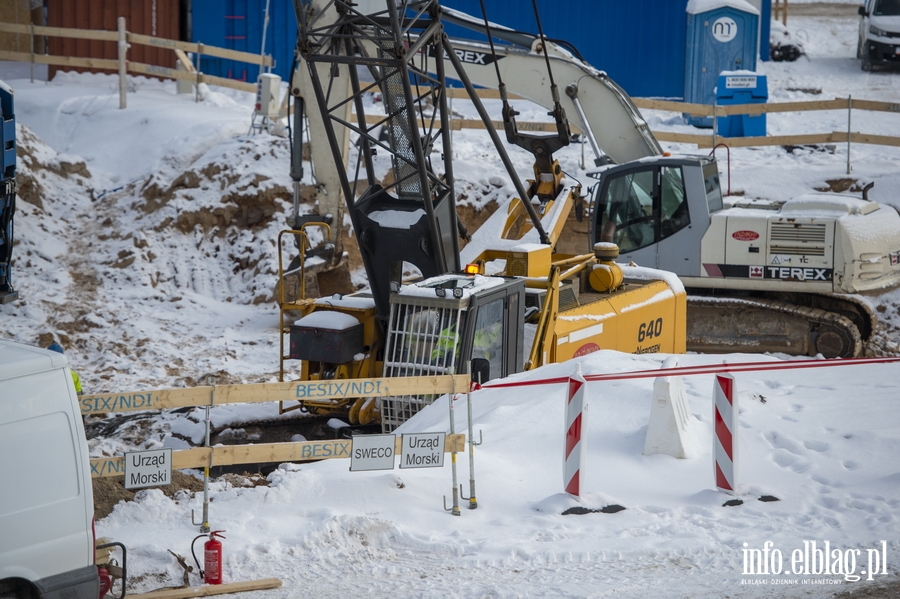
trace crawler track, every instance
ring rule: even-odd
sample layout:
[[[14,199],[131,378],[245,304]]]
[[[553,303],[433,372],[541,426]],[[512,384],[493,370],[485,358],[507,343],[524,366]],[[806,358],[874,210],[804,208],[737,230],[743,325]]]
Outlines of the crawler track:
[[[864,343],[875,328],[875,318],[868,306],[851,298],[837,300],[830,297],[807,294],[798,294],[780,299],[745,297],[732,297],[688,296],[687,350],[709,353],[742,351],[753,352],[779,352],[795,355],[823,355],[827,357],[853,357],[861,355]]]

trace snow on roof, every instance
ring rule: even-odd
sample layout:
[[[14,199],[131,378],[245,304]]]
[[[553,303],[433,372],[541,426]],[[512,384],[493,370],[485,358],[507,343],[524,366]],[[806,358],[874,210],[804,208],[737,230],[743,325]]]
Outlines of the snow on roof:
[[[325,305],[334,307],[360,309],[362,310],[375,308],[375,302],[372,297],[341,295],[337,293],[329,297],[318,298],[314,301],[316,305]]]
[[[747,70],[730,70],[722,71],[718,74],[721,76],[760,76],[760,74],[755,71]]]
[[[900,215],[896,210],[884,209],[864,214],[843,216],[840,220],[840,225],[852,240],[876,245],[871,251],[887,254],[900,250]]]
[[[845,214],[858,214],[870,212],[877,210],[877,204],[847,195],[824,193],[809,193],[788,200],[781,208],[781,213],[792,212],[802,212],[804,216],[813,213],[821,213],[823,217],[835,218],[839,215],[834,213]]]
[[[478,275],[473,276],[453,274],[448,274],[434,277],[412,284],[402,286],[399,293],[404,296],[437,298],[436,289],[442,287],[447,289],[447,297],[453,297],[453,289],[457,288],[462,289],[463,298],[468,298],[475,292],[500,285],[504,282],[504,278]]]
[[[66,365],[68,361],[64,354],[7,340],[0,339],[0,380],[5,380],[29,374],[41,372]]]
[[[328,310],[318,310],[301,318],[294,322],[294,326],[300,326],[332,330],[345,330],[361,324],[359,320],[352,316],[346,313]]]

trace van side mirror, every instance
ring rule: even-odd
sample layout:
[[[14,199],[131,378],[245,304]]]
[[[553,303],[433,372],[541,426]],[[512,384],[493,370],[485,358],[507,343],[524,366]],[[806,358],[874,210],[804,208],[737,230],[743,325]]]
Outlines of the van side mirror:
[[[863,17],[867,15],[866,14],[865,6],[859,6],[858,9],[858,14]]]
[[[474,358],[471,362],[471,379],[472,381],[480,384],[490,380],[490,362],[484,358]]]

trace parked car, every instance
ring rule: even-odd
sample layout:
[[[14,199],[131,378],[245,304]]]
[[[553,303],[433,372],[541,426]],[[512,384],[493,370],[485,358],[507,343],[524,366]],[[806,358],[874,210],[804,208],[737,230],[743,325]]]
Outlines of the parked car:
[[[876,67],[900,67],[900,0],[866,0],[865,4],[859,7],[858,12],[860,16],[859,37],[857,55],[862,61],[861,65],[863,70],[869,71]]]

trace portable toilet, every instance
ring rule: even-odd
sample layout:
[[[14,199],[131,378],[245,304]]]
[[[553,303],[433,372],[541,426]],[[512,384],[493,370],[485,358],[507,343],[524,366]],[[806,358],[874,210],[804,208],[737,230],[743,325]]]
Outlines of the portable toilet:
[[[759,11],[745,0],[689,0],[686,7],[687,19],[685,73],[685,102],[711,105],[715,103],[716,91],[719,75],[722,71],[755,71],[759,45]],[[709,128],[713,127],[713,117],[688,116],[687,120],[691,125]]]

